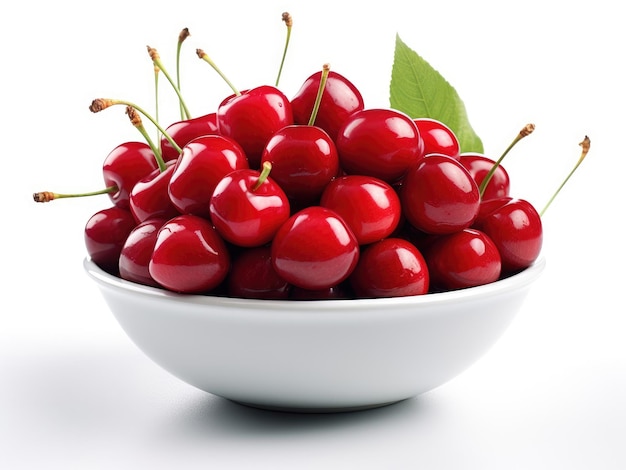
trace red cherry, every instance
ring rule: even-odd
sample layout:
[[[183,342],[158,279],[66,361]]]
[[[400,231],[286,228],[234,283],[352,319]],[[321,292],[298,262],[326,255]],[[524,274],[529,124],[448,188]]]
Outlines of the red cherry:
[[[441,154],[446,155],[458,160],[460,156],[460,144],[457,137],[451,129],[441,121],[430,118],[423,117],[414,119],[420,133],[424,147],[423,152],[425,155],[430,154]]]
[[[149,265],[149,272],[152,278],[163,287],[172,291],[184,293],[205,293],[217,288],[226,277],[230,266],[230,255],[224,242],[208,220],[194,215],[186,214],[169,219],[159,230],[153,253]]]
[[[216,229],[225,240],[240,247],[250,247],[259,246],[270,242],[279,228],[288,218],[290,214],[290,204],[284,191],[268,176],[272,166],[266,162],[263,172],[251,169],[242,169],[231,172],[218,183],[211,198],[209,206],[211,219]]]
[[[320,206],[309,206],[292,215],[279,229],[271,243],[273,264],[276,272],[288,282],[298,287],[311,290],[322,290],[338,285],[350,275],[356,265],[359,255],[359,248],[357,239],[341,217],[331,210]]]
[[[394,297],[426,294],[429,289],[429,273],[424,257],[416,247],[405,239],[397,238],[386,238],[364,248],[356,268],[348,280],[356,295],[361,298]]]
[[[284,127],[293,124],[293,117],[291,104],[285,95],[275,87],[264,85],[232,95],[224,100],[218,107],[216,119],[219,133],[235,140],[241,145],[248,158],[250,168],[258,169],[260,165],[262,152],[272,135]]]
[[[339,129],[351,114],[364,109],[364,101],[360,92],[355,85],[342,75],[333,71],[329,71],[324,90],[315,121],[315,125],[325,130],[332,140],[336,139]],[[322,77],[322,71],[313,74],[307,78],[291,101],[294,123],[303,125],[308,123],[314,106]]]
[[[476,286],[490,283],[498,280],[501,273],[501,259],[498,249],[493,241],[484,233],[475,229],[465,229],[451,234],[439,236],[424,252],[430,275],[431,287],[438,290],[450,290]]]
[[[480,206],[480,198],[478,186],[469,173],[458,161],[448,156],[432,154],[424,157],[406,174],[400,192],[403,210],[406,220],[416,228],[424,232],[434,234],[443,234],[455,232],[469,227],[474,221],[477,216]]]
[[[205,135],[192,140],[185,145],[177,161],[169,182],[168,193],[173,205],[182,213],[189,213],[209,218],[209,207],[210,199],[215,188],[221,179],[231,172],[235,170],[248,168],[247,158],[241,146],[230,138],[217,135]]]
[[[128,236],[136,225],[136,221],[130,211],[116,206],[113,206],[97,212],[90,217],[87,222],[84,231],[84,240],[87,252],[92,261],[102,269],[117,276],[118,272],[119,257],[124,244]]]
[[[233,259],[227,283],[227,295],[231,297],[262,299],[287,299],[290,294],[290,285],[275,272],[271,257],[271,249],[268,245],[243,250]]]
[[[482,154],[478,153],[461,153],[459,160],[461,163],[469,172],[479,187],[496,162]],[[499,164],[486,186],[482,196],[483,200],[499,198],[508,196],[510,191],[510,179],[508,174],[502,165]]]
[[[336,144],[339,155],[340,165],[347,174],[358,174],[375,176],[387,182],[392,183],[402,178],[409,168],[414,165],[422,155],[422,146],[420,134],[413,120],[405,114],[393,109],[373,108],[358,111],[349,116],[339,131],[336,140]]]
[[[343,218],[356,237],[360,245],[369,244],[389,236],[397,229],[401,216],[400,199],[391,185],[375,177],[360,175],[345,175],[335,179],[327,185],[320,200],[320,205],[334,211]]]
[[[291,125],[280,130],[271,137],[263,152],[261,162],[270,162],[272,166],[272,179],[282,188],[293,203],[300,206],[317,202],[326,185],[339,173],[339,160],[335,144],[328,134],[319,127],[308,125]]]
[[[164,171],[157,169],[137,182],[131,191],[129,199],[130,205],[130,210],[138,223],[151,218],[164,218],[168,219],[181,214],[173,204],[169,196],[168,191],[169,182],[174,170],[176,161],[168,161]]]
[[[119,274],[121,278],[134,282],[155,287],[159,287],[159,285],[151,276],[149,272],[149,264],[157,237],[158,231],[167,220],[165,219],[148,219],[135,227],[128,236],[122,248],[119,258]]]
[[[525,200],[516,198],[510,200],[482,217],[475,227],[488,235],[493,241],[499,250],[502,260],[502,268],[503,274],[515,272],[530,266],[538,257],[541,251],[543,239],[543,233],[541,217],[532,204]]]
[[[216,135],[218,132],[216,113],[211,113],[197,117],[175,122],[169,125],[165,130],[168,136],[182,148],[189,142],[198,137],[206,135]],[[167,138],[163,136],[160,143],[162,158],[166,161],[177,159],[180,155],[177,149],[175,149]]]
[[[132,189],[137,182],[159,167],[154,154],[151,149],[146,143],[140,142],[126,142],[115,147],[106,157],[103,164],[103,176],[106,187],[117,186],[117,192],[107,193],[112,202],[117,206],[125,209],[129,209],[129,196]]]

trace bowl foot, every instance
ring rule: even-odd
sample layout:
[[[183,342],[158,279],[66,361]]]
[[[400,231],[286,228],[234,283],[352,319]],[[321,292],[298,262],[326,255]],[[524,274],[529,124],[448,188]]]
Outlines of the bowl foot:
[[[240,401],[232,399],[228,399],[229,401],[246,407],[270,411],[301,414],[319,414],[344,413],[367,410],[389,406],[407,400],[405,399],[396,400],[388,402],[353,406],[318,406],[284,406],[270,405]]]

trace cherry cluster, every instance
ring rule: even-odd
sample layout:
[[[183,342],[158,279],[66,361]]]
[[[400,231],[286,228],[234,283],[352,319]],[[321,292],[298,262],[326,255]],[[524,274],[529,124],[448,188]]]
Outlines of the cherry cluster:
[[[103,174],[113,204],[90,217],[84,230],[87,253],[99,267],[126,280],[178,292],[266,299],[311,299],[409,296],[487,284],[528,267],[538,257],[542,243],[541,216],[528,201],[509,196],[509,175],[500,164],[480,153],[461,153],[459,141],[447,125],[432,118],[413,118],[393,108],[366,108],[360,91],[346,77],[326,67],[308,77],[291,100],[276,86],[264,85],[227,96],[213,113],[176,122],[165,129],[159,145],[160,160],[148,143],[126,142],[115,148],[104,161]],[[97,99],[91,104],[94,112],[108,104]]]
[[[215,111],[192,119],[174,82],[168,77],[180,97],[181,119],[164,129],[150,117],[160,132],[156,146],[149,138],[138,114],[149,115],[130,102],[95,99],[89,109],[95,113],[116,104],[126,104],[126,114],[147,139],[122,143],[108,154],[102,167],[105,190],[87,194],[107,194],[112,205],[93,214],[86,223],[84,235],[88,256],[104,270],[126,280],[175,292],[263,299],[333,299],[411,296],[488,284],[527,268],[540,254],[543,234],[540,214],[528,201],[510,196],[510,179],[502,164],[480,153],[463,153],[457,136],[446,124],[430,117],[411,117],[393,108],[367,108],[358,87],[327,65],[304,80],[298,92],[289,99],[276,83],[240,91],[230,85],[234,93],[224,98]],[[43,192],[33,194],[37,202],[74,196]],[[155,49],[147,47],[156,69],[167,73]],[[200,48],[195,52],[225,77]],[[520,139],[534,130],[530,124],[519,133]],[[290,15],[282,15],[289,28]]]

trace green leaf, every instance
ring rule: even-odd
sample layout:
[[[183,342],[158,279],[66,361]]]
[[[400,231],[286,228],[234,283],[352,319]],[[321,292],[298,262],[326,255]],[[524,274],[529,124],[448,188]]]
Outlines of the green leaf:
[[[390,106],[407,114],[412,118],[427,117],[439,120],[451,128],[459,140],[462,152],[484,152],[483,143],[469,123],[465,106],[455,89],[445,80],[441,74],[430,66],[425,60],[409,47],[396,34],[396,41],[390,88]]]

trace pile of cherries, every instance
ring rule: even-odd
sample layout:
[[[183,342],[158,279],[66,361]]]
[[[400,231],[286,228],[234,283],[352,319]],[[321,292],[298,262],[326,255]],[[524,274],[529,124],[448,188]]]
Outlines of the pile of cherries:
[[[413,118],[392,108],[366,108],[358,88],[342,75],[326,68],[309,76],[291,100],[276,86],[263,85],[226,97],[213,113],[172,123],[161,137],[158,154],[145,142],[125,142],[114,149],[104,160],[103,175],[112,205],[90,216],[84,231],[88,255],[101,269],[127,280],[176,292],[264,299],[329,299],[410,296],[488,284],[526,268],[539,256],[542,243],[541,216],[529,202],[509,195],[509,177],[502,165],[479,153],[461,153],[459,141],[447,125],[432,118]]]

